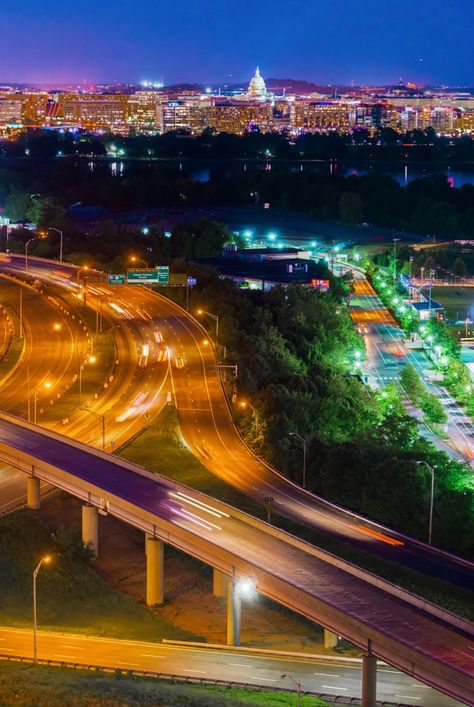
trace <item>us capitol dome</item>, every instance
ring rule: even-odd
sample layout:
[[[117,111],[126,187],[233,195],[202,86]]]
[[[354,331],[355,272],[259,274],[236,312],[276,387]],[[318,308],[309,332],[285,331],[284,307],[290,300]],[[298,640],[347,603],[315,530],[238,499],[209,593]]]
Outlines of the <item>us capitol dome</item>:
[[[259,71],[259,67],[257,67],[256,71],[249,84],[248,89],[248,94],[251,98],[260,99],[264,99],[267,95],[267,91],[266,87],[265,82]]]

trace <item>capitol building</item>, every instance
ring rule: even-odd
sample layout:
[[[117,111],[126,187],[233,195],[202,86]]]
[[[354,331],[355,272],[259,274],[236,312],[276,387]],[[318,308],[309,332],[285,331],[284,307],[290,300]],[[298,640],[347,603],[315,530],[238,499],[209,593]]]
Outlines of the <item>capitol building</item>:
[[[250,98],[260,100],[264,100],[267,96],[267,91],[266,87],[265,82],[259,71],[259,67],[257,67],[255,73],[250,82],[248,88],[247,94]]]

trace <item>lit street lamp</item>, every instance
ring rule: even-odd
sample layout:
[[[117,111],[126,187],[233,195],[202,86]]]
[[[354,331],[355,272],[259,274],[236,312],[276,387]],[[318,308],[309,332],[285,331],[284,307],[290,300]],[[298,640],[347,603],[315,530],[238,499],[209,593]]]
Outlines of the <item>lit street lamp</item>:
[[[47,555],[40,560],[33,573],[33,617],[34,649],[33,653],[34,663],[37,663],[37,606],[36,583],[37,577],[41,567],[43,563],[45,564],[49,564],[51,560],[51,556]]]
[[[29,244],[35,240],[44,238],[45,236],[41,235],[37,235],[33,237],[26,241],[25,246],[25,272],[28,272],[28,248]]]
[[[38,393],[41,389],[41,385],[36,387],[33,393],[34,404],[33,411],[33,421],[35,425],[37,422],[37,399]],[[27,370],[27,375],[28,381],[27,379],[28,395],[28,422],[32,421],[31,420],[30,402],[29,385],[29,366]],[[46,381],[43,385],[44,389],[47,390],[51,389],[52,385],[51,381]]]
[[[434,492],[435,472],[433,467],[426,462],[427,461],[422,460],[415,463],[419,465],[424,465],[430,471],[431,475],[431,485],[430,502],[429,519],[428,542],[431,546],[432,542],[432,532],[433,518],[434,496]]]
[[[297,432],[289,432],[289,436],[295,437],[302,442],[303,448],[303,459],[302,480],[302,484],[303,488],[306,488],[306,467],[307,445],[307,438],[304,437]]]
[[[198,316],[203,314],[211,318],[215,321],[216,325],[216,335],[215,333],[216,344],[218,343],[219,333],[219,316],[203,310],[198,308],[197,312]]]

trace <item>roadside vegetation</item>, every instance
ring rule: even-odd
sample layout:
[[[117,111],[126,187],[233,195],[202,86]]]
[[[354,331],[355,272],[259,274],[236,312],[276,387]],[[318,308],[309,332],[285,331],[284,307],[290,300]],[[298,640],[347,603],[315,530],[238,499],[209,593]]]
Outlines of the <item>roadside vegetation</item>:
[[[150,678],[134,677],[126,672],[117,671],[113,674],[60,667],[34,666],[30,663],[0,661],[0,704],[27,707],[34,705],[43,705],[49,707],[73,707],[87,704],[96,707],[134,707],[140,705],[147,705],[155,707],[216,707],[253,705],[265,707],[289,707],[295,704],[295,694],[237,688],[188,685]],[[301,707],[325,707],[327,703],[315,697],[302,695]]]
[[[118,455],[150,470],[187,485],[242,510],[262,520],[267,520],[267,507],[242,494],[206,469],[187,447],[181,436],[177,414],[174,407],[168,406],[155,418],[151,420],[147,428],[124,448]],[[474,605],[472,592],[455,587],[442,580],[434,581],[414,569],[404,568],[397,564],[367,552],[341,540],[334,539],[280,516],[275,511],[271,513],[271,523],[284,530],[394,583],[470,620],[474,620]],[[385,401],[390,405],[389,388]]]
[[[30,629],[32,625],[32,573],[40,558],[46,555],[52,555],[52,562],[42,567],[41,573],[38,577],[38,627],[43,630],[51,630],[148,641],[155,641],[171,637],[181,640],[199,640],[193,633],[179,629],[164,621],[150,610],[112,588],[95,573],[89,563],[90,555],[83,547],[80,535],[67,528],[59,528],[53,535],[28,509],[0,517],[0,623],[5,626]]]

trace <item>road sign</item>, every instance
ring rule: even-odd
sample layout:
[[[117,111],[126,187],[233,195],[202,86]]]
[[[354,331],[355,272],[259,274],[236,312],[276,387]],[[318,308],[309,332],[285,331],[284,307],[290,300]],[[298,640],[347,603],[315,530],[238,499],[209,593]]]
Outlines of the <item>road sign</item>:
[[[124,274],[109,274],[108,277],[108,284],[111,285],[125,285],[126,283],[126,275]]]
[[[167,266],[157,266],[156,271],[157,269],[158,278],[157,282],[161,285],[168,285],[169,283],[169,267]]]
[[[193,277],[189,276],[187,278],[187,286],[195,286],[197,283],[197,279]]]
[[[127,284],[159,284],[159,274],[158,269],[131,269],[127,271]]]

